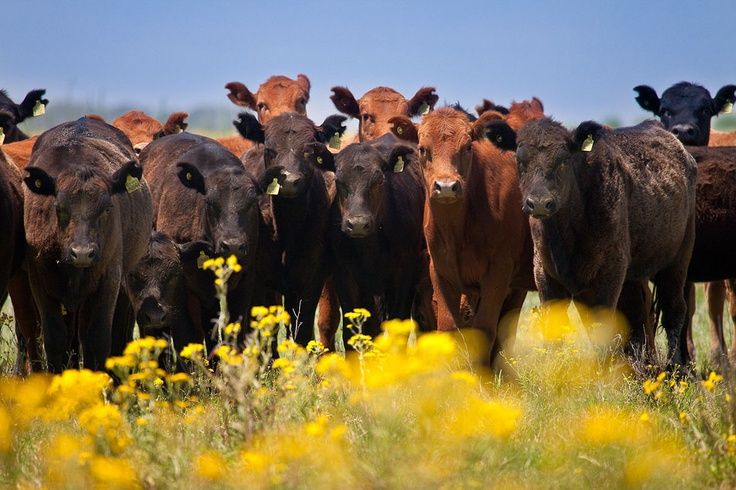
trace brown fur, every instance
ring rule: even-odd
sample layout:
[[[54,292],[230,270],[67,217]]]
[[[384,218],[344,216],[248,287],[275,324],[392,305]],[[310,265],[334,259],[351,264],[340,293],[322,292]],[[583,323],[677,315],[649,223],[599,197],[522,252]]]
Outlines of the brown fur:
[[[281,75],[273,76],[260,85],[258,91],[254,94],[244,85],[239,82],[230,82],[224,87],[229,90],[228,98],[235,104],[241,107],[248,107],[257,113],[259,121],[264,124],[274,117],[286,112],[295,112],[306,115],[306,105],[309,99],[311,84],[306,75],[299,74],[295,80]]]
[[[189,114],[183,112],[178,112],[172,113],[163,125],[156,119],[139,110],[133,110],[125,113],[114,120],[112,125],[120,130],[128,136],[135,150],[139,152],[147,145],[156,138],[170,134],[175,134],[186,129],[188,125],[185,121]]]
[[[38,138],[36,135],[31,138],[12,143],[8,143],[0,146],[0,152],[5,153],[6,156],[10,158],[17,167],[21,169],[25,168],[30,160],[33,146]]]

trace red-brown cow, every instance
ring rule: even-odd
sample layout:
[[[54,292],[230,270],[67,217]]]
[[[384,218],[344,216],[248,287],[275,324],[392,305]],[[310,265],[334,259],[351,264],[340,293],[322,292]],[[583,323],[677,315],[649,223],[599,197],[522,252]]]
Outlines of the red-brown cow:
[[[189,115],[185,112],[176,112],[172,113],[163,125],[156,119],[139,110],[131,110],[115,119],[112,123],[113,126],[123,131],[130,140],[136,153],[140,153],[142,149],[155,139],[162,136],[178,133],[186,129],[188,125],[185,121]]]

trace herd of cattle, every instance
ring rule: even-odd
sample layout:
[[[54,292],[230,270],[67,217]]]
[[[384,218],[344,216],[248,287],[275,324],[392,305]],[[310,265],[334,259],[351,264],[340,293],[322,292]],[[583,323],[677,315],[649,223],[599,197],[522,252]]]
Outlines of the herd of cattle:
[[[376,335],[382,319],[415,317],[426,330],[474,326],[488,334],[490,363],[515,339],[516,324],[505,315],[521,308],[528,291],[538,290],[542,302],[574,299],[592,307],[619,308],[631,327],[628,351],[654,355],[654,334],[659,311],[668,342],[667,363],[686,366],[692,359],[693,282],[707,282],[713,355],[725,354],[722,313],[726,294],[736,315],[731,278],[736,278],[736,134],[711,131],[711,117],[730,111],[736,99],[736,85],[723,86],[714,97],[702,86],[679,82],[659,96],[650,86],[636,86],[638,105],[661,119],[615,130],[588,120],[571,131],[546,116],[539,98],[500,107],[486,100],[471,114],[458,105],[436,108],[438,97],[433,88],[422,88],[409,100],[393,89],[378,86],[357,99],[346,87],[333,87],[332,101],[340,112],[360,122],[354,142],[343,141],[345,115],[332,115],[318,126],[305,116],[311,81],[301,73],[296,79],[272,76],[254,93],[238,81],[227,84],[229,100],[246,109],[233,124],[241,135],[217,140],[185,132],[187,113],[173,113],[164,125],[140,111],[130,111],[109,124],[97,115],[88,115],[29,138],[16,125],[45,112],[44,90],[32,90],[19,105],[0,91],[0,219],[5,231],[0,237],[0,299],[11,298],[15,312],[20,370],[41,369],[43,351],[50,372],[80,365],[103,370],[107,356],[120,354],[131,337],[136,320],[142,334],[171,337],[177,350],[191,342],[212,342],[219,307],[211,274],[200,267],[206,257],[235,255],[243,268],[230,278],[227,302],[230,318],[248,320],[251,305],[283,304],[293,317],[295,340],[305,345],[318,329],[320,342],[332,349],[342,310],[364,307],[373,312],[364,333]]]

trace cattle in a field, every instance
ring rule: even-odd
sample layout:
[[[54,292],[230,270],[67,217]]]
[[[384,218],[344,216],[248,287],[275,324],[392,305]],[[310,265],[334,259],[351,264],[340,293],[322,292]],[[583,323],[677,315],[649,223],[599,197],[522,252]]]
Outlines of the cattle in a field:
[[[655,283],[668,341],[668,362],[673,365],[686,365],[689,353],[681,339],[686,319],[686,304],[683,292],[695,236],[695,162],[678,141],[657,122],[648,121],[638,126],[613,130],[589,121],[570,131],[551,119],[530,122],[518,132],[516,153],[524,211],[529,214],[535,249],[535,278],[541,301],[575,299],[590,307],[616,308],[624,282],[650,279]],[[512,139],[511,128],[501,123],[491,130],[491,142],[497,134],[504,142]],[[639,333],[631,341],[642,341]]]
[[[136,153],[140,153],[145,146],[155,139],[166,135],[178,133],[186,129],[188,125],[186,121],[189,115],[185,112],[175,112],[170,115],[164,124],[140,110],[133,110],[127,112],[115,119],[112,123],[113,126],[123,131],[130,140]]]
[[[6,91],[0,89],[0,145],[7,143],[11,143],[29,138],[17,125],[21,123],[28,118],[43,114],[46,106],[50,102],[44,96],[46,91],[43,89],[37,89],[29,92],[20,104],[16,104],[11,100]]]
[[[528,221],[521,208],[521,198],[512,148],[499,149],[488,141],[487,126],[502,120],[503,115],[489,111],[472,123],[466,113],[449,107],[439,109],[425,116],[416,128],[407,118],[392,118],[394,135],[411,140],[418,138],[419,161],[423,171],[425,191],[424,231],[431,259],[430,271],[437,311],[437,325],[440,330],[452,330],[464,324],[460,306],[462,294],[479,298],[470,325],[486,331],[491,349],[488,361],[496,363],[499,352],[513,342],[516,326],[501,320],[506,313],[521,307],[527,290],[534,289],[531,263],[532,247]]]
[[[260,186],[234,155],[216,141],[205,137],[188,133],[179,133],[154,140],[140,154],[145,178],[150,184],[154,208],[154,226],[157,231],[164,233],[179,245],[201,241],[208,242],[213,254],[226,257],[234,254],[242,267],[242,272],[234,273],[228,283],[228,309],[231,320],[248,319],[256,276],[252,270],[257,261],[257,251],[261,224],[259,202],[261,191]],[[197,329],[202,329],[208,336],[208,343],[213,337],[212,320],[218,316],[219,305],[215,296],[213,284],[214,277],[210,271],[199,271],[198,277],[187,281],[190,299],[198,302],[196,310],[201,312],[198,318],[192,318]]]
[[[336,134],[344,131],[344,116],[330,116],[319,127],[302,114],[292,113],[282,114],[261,125],[252,114],[242,113],[236,126],[243,137],[262,144],[248,152],[244,157],[245,166],[256,174],[270,198],[264,203],[266,218],[272,225],[272,242],[269,253],[276,256],[277,270],[271,270],[271,282],[284,296],[287,310],[298,322],[294,338],[304,346],[312,337],[315,310],[332,261],[329,255],[327,229],[329,212],[333,196],[328,184],[333,180],[324,174],[334,172],[334,160],[325,144]],[[323,332],[322,341],[327,338]]]
[[[399,141],[394,135],[389,133],[372,142],[351,144],[335,156],[337,195],[330,222],[330,237],[335,256],[335,284],[340,304],[345,312],[359,307],[368,308],[372,313],[365,334],[378,335],[380,321],[395,318],[409,318],[420,281],[428,272],[423,257],[424,242],[422,226],[424,202],[424,186],[414,145]]]
[[[392,88],[380,86],[370,90],[357,99],[347,87],[336,86],[331,89],[333,93],[331,100],[339,111],[359,121],[358,141],[363,142],[375,139],[391,131],[390,119],[399,116],[415,117],[431,111],[436,104],[439,98],[433,87],[424,87],[419,89],[412,98],[407,100],[402,94]]]
[[[80,343],[85,366],[95,369],[103,369],[115,338],[122,333],[113,330],[119,324],[113,319],[123,279],[145,253],[152,224],[151,197],[134,151],[128,139],[121,131],[100,121],[83,118],[76,121],[61,124],[42,134],[37,140],[31,160],[25,170],[24,217],[29,274],[34,299],[39,311],[49,369],[55,373],[78,363]]]

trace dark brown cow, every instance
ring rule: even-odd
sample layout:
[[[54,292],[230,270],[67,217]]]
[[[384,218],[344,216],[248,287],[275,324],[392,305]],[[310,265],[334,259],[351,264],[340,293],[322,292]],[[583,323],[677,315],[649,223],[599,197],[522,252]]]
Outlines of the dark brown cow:
[[[42,114],[49,102],[44,96],[46,91],[43,89],[37,89],[29,92],[20,104],[16,104],[12,101],[4,90],[0,90],[0,146],[4,143],[11,143],[24,140],[29,137],[16,126],[28,118]]]
[[[334,170],[333,160],[325,144],[335,133],[342,134],[344,116],[330,116],[320,127],[301,114],[288,113],[275,117],[263,126],[251,114],[241,113],[237,128],[244,137],[263,144],[247,153],[244,158],[245,165],[256,173],[270,195],[270,202],[264,204],[267,208],[267,219],[272,220],[274,240],[270,252],[278,257],[279,267],[270,274],[281,283],[275,285],[284,294],[287,311],[297,320],[294,338],[303,345],[312,338],[315,310],[331,263],[327,241],[327,226],[332,197],[324,173]],[[321,337],[322,342],[328,342],[328,332],[322,332]]]
[[[154,206],[154,225],[156,230],[166,234],[175,242],[181,244],[204,241],[211,245],[212,253],[227,257],[234,254],[243,268],[242,272],[233,275],[228,284],[228,305],[230,318],[234,321],[248,318],[256,277],[253,268],[258,260],[256,256],[260,230],[260,187],[235,156],[216,141],[202,136],[184,133],[158,138],[145,148],[140,156],[146,178],[150,183]],[[212,320],[218,316],[219,305],[214,294],[213,275],[208,271],[200,271],[198,278],[187,282],[191,300],[198,303],[193,309],[201,312],[200,318],[193,318],[196,328],[207,332],[211,340],[216,333],[212,328]]]
[[[686,346],[679,340],[685,324],[686,306],[683,290],[695,236],[695,162],[671,134],[652,120],[631,128],[607,129],[594,122],[584,122],[572,133],[551,119],[530,122],[519,131],[517,157],[524,210],[532,217],[531,226],[535,249],[535,278],[542,302],[572,298],[592,307],[615,308],[625,281],[641,282],[650,277],[656,285],[669,345],[668,363],[683,366],[689,361]],[[500,124],[490,132],[505,141],[512,139],[508,125]],[[641,336],[637,335],[632,340],[640,343]]]
[[[496,112],[488,112],[472,123],[466,113],[452,108],[441,108],[425,116],[416,130],[408,119],[393,118],[394,132],[397,136],[412,140],[418,136],[420,160],[423,169],[426,198],[424,216],[424,231],[431,259],[430,270],[437,308],[437,322],[439,330],[451,330],[463,325],[460,304],[461,294],[479,297],[478,304],[470,325],[486,331],[491,348],[490,362],[496,362],[499,351],[513,342],[515,326],[507,325],[499,329],[500,320],[507,312],[521,307],[527,290],[534,289],[531,264],[532,248],[528,221],[521,209],[521,199],[516,172],[516,164],[513,151],[500,150],[487,141],[486,126],[502,120],[502,115]]]
[[[424,87],[418,90],[414,96],[408,100],[394,89],[387,87],[377,87],[370,90],[357,100],[348,88],[337,86],[332,88],[331,100],[339,111],[351,117],[359,120],[359,130],[358,137],[360,142],[370,141],[391,131],[390,119],[399,116],[413,117],[421,115],[432,110],[439,99],[433,87]]]
[[[145,253],[152,222],[151,198],[133,149],[128,139],[121,131],[100,121],[84,118],[62,124],[42,134],[36,143],[30,165],[26,167],[24,221],[29,253],[29,274],[34,299],[39,310],[49,370],[57,373],[67,366],[76,366],[79,360],[78,347],[81,343],[85,366],[95,369],[102,369],[116,335],[113,318],[122,280]]]
[[[346,312],[359,307],[368,308],[372,314],[364,334],[378,335],[380,321],[394,318],[409,318],[420,279],[427,274],[423,253],[424,245],[422,226],[424,202],[424,187],[414,145],[402,144],[390,133],[370,142],[349,145],[338,154],[335,161],[336,171],[337,196],[330,223],[330,237],[336,260],[334,280],[340,304]]]

